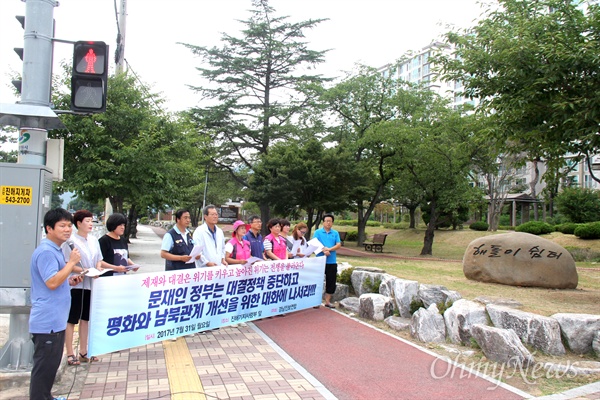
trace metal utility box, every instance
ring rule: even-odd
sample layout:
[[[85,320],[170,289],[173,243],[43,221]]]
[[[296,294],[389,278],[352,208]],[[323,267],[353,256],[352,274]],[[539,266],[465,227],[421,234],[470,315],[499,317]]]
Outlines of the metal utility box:
[[[52,171],[45,166],[21,164],[0,163],[0,288],[29,288],[31,284],[30,271],[30,265],[31,255],[44,236],[43,218],[46,212],[50,209],[52,193]]]

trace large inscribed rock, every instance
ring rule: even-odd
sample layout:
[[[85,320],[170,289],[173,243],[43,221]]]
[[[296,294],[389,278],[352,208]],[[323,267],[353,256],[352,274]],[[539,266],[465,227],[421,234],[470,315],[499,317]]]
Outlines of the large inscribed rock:
[[[535,235],[525,233],[515,232],[483,237],[475,240],[470,243],[463,258],[463,270],[466,278],[478,281],[497,283],[516,286],[528,286],[563,289],[572,289],[577,287],[578,279],[574,260],[567,250],[553,242]]]

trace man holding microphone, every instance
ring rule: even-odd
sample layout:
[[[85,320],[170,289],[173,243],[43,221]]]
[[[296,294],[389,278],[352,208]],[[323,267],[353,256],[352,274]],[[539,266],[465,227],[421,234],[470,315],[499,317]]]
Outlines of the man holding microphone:
[[[67,262],[60,246],[70,238],[72,231],[73,216],[61,207],[47,212],[44,218],[44,226],[46,237],[35,250],[32,256],[30,267],[31,275],[31,300],[32,304],[29,322],[29,331],[32,335],[34,345],[33,364],[30,383],[30,400],[41,400],[52,399],[51,391],[62,356],[65,339],[65,331],[71,303],[70,287],[80,283],[84,278],[80,275],[71,275],[73,268],[81,260],[81,254],[77,248],[73,249]]]

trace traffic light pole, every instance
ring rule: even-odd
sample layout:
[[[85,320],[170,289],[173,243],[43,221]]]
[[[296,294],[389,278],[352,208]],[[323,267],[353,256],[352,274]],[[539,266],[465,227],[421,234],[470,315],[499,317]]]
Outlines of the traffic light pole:
[[[54,34],[54,25],[53,14],[56,1],[52,0],[26,0],[26,6],[22,81],[21,104],[26,105],[49,107],[50,103],[53,46],[52,41]],[[48,130],[36,123],[32,126],[22,125],[20,129],[18,163],[38,165],[46,165],[46,144],[48,136]]]
[[[17,104],[0,104],[0,123],[20,127],[18,164],[27,164],[44,167],[46,163],[46,149],[48,138],[48,129],[62,127],[62,123],[50,108],[50,100],[52,68],[54,25],[53,12],[58,3],[54,0],[26,0],[26,10],[24,28],[23,67],[21,90],[21,102]],[[30,369],[32,363],[33,347],[29,334],[30,288],[6,287],[3,284],[0,288],[0,313],[10,312],[10,322],[9,337],[1,352],[0,367],[3,371],[17,372]],[[19,268],[28,269],[28,265],[15,265],[11,262],[6,262],[7,265],[0,265],[0,270],[7,268]],[[9,259],[9,255],[2,255],[3,264]],[[43,207],[41,204],[36,212],[40,215]],[[14,226],[10,228],[19,230],[24,227]],[[4,236],[2,240],[9,239]]]

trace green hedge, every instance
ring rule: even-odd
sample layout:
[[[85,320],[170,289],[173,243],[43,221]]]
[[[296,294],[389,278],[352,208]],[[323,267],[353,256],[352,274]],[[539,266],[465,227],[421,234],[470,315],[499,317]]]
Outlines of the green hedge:
[[[498,228],[498,230],[515,230],[516,228],[515,226],[507,225],[499,225]]]
[[[555,230],[553,226],[547,223],[540,221],[530,221],[516,227],[516,232],[523,232],[538,235],[551,233]]]
[[[574,231],[574,235],[582,239],[600,239],[600,222],[594,222],[592,223],[580,224]]]
[[[569,223],[558,224],[560,225],[555,225],[555,230],[564,234],[574,234],[575,229],[577,228],[579,224],[568,222]]]
[[[358,226],[358,221],[356,220],[337,220],[333,223],[335,223],[335,225],[344,226]],[[366,226],[373,227],[380,227],[381,223],[377,221],[367,221],[367,222]]]
[[[345,241],[357,241],[358,237],[358,231],[348,231],[346,237]]]
[[[343,226],[358,226],[358,221],[356,220],[336,220],[335,223],[336,225]]]
[[[483,221],[476,221],[469,226],[470,229],[478,231],[487,231],[489,227],[489,225],[487,222]]]
[[[384,223],[383,226],[384,228],[389,229],[393,229],[397,230],[402,229],[407,229],[408,227],[409,226],[405,223]]]

